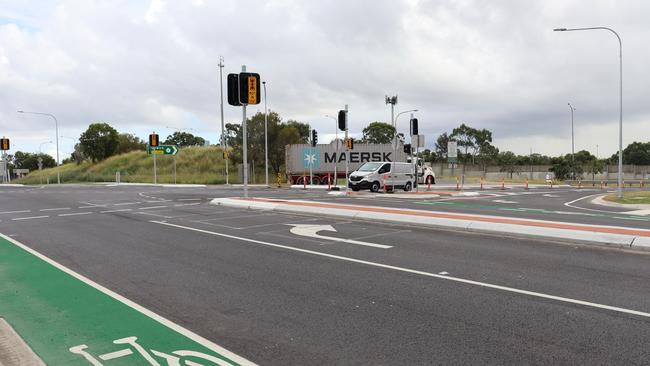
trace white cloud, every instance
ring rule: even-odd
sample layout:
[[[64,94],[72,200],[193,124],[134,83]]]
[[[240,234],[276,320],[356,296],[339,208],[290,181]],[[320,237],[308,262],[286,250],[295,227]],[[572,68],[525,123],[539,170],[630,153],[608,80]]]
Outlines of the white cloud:
[[[269,108],[288,118],[310,122],[324,136],[333,133],[333,121],[323,117],[349,104],[352,131],[358,134],[368,122],[389,119],[390,109],[384,103],[384,94],[400,95],[397,111],[418,108],[421,127],[430,146],[441,131],[449,131],[462,122],[492,130],[499,148],[524,154],[532,149],[553,155],[566,152],[570,142],[567,101],[577,106],[576,147],[598,146],[602,156],[611,155],[617,147],[618,100],[617,43],[607,32],[553,33],[553,27],[608,25],[618,30],[624,41],[625,115],[624,143],[650,139],[646,95],[650,79],[647,45],[650,30],[644,15],[650,13],[650,3],[639,1],[591,1],[587,7],[583,1],[406,1],[282,1],[226,0],[215,2],[191,1],[90,1],[61,0],[45,5],[8,0],[0,6],[0,133],[13,136],[15,148],[35,151],[49,131],[49,120],[16,115],[17,108],[56,113],[67,136],[77,136],[93,121],[108,121],[121,131],[143,133],[166,126],[190,126],[209,140],[216,141],[220,132],[218,62],[219,55],[225,56],[225,73],[238,72],[243,63],[268,81]],[[225,106],[227,122],[241,120],[239,108]],[[398,122],[401,133],[408,129],[405,117]],[[251,114],[264,107],[250,107]]]

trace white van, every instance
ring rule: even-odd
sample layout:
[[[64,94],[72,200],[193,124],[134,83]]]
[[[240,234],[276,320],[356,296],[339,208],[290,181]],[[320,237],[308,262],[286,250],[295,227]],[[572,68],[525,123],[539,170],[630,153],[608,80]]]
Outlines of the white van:
[[[402,189],[409,192],[413,187],[415,176],[413,165],[409,163],[377,162],[367,162],[356,171],[350,174],[348,185],[354,191],[358,191],[362,189],[370,189],[373,193],[383,189],[385,180],[387,189],[392,190],[393,188]]]

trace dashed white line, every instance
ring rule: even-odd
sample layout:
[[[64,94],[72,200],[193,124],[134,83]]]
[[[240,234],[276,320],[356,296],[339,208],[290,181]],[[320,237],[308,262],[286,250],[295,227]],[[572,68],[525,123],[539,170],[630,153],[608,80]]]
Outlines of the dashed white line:
[[[86,215],[94,213],[92,212],[78,212],[76,213],[60,214],[56,216],[64,217],[69,216]]]
[[[142,207],[138,209],[141,210],[147,210],[154,209],[165,208],[169,206],[149,206],[147,207]]]
[[[198,203],[182,204],[177,204],[173,206],[175,207],[188,206],[192,206],[201,204],[200,202]]]
[[[15,221],[24,220],[37,219],[50,217],[48,215],[44,215],[42,216],[36,216],[28,217],[14,218],[11,220]]]
[[[119,212],[132,211],[132,209],[117,209],[115,210],[110,210],[104,211],[100,211],[100,213],[110,213]]]
[[[0,212],[0,214],[5,214],[22,213],[27,213],[32,211],[30,210],[19,210],[17,211],[8,211]]]
[[[178,199],[178,201],[200,201],[203,199],[199,198],[186,198],[182,199]]]
[[[130,205],[137,204],[140,202],[128,202],[124,203],[119,203],[113,205],[115,206],[121,206]]]
[[[55,211],[68,210],[71,208],[49,208],[45,209],[41,209],[38,211]]]

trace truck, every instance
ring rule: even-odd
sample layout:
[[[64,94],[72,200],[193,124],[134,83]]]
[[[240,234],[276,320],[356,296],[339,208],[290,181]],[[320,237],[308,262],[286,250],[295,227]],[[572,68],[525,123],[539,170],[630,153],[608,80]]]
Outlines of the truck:
[[[355,143],[353,150],[347,151],[341,140],[334,140],[328,144],[319,144],[314,147],[308,144],[291,144],[285,146],[285,165],[287,178],[291,184],[310,184],[310,165],[313,178],[313,184],[328,184],[328,179],[334,183],[336,178],[345,178],[346,168],[346,161],[349,152],[348,172],[351,173],[367,162],[408,162],[409,158],[404,151],[403,144],[399,143],[395,150],[392,144],[377,144]],[[418,161],[418,173],[420,183],[428,183],[435,184],[435,176],[430,168]]]

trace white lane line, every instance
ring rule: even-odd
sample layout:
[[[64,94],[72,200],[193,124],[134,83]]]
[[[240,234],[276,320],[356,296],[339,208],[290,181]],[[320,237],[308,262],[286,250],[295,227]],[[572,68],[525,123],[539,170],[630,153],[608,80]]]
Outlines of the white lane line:
[[[618,214],[622,212],[594,209],[582,207],[572,205],[577,202],[585,199],[603,195],[603,193],[597,193],[599,194],[590,195],[579,198],[568,202],[564,203],[565,206],[577,209],[590,211],[599,212],[604,212],[612,214]]]
[[[38,211],[55,211],[68,210],[71,208],[50,208],[46,209],[41,209]]]
[[[5,214],[22,213],[27,213],[32,211],[30,210],[19,210],[17,211],[8,211],[0,212],[0,214]]]
[[[516,204],[519,203],[515,201],[503,200],[493,200],[491,201],[497,203],[512,204]]]
[[[178,201],[200,201],[203,199],[199,198],[181,198],[183,199],[178,199]]]
[[[169,206],[149,206],[147,207],[142,207],[138,209],[141,210],[147,210],[154,209],[165,208]]]
[[[62,214],[56,215],[60,217],[74,216],[81,215],[86,215],[94,213],[92,212],[79,212],[75,213]]]
[[[139,202],[128,202],[124,203],[119,203],[113,205],[115,206],[120,206],[131,205],[141,203]]]
[[[117,209],[115,210],[110,210],[104,211],[100,211],[100,213],[108,213],[119,212],[132,211],[132,209]]]
[[[207,348],[226,357],[235,362],[243,366],[256,366],[253,362],[246,360],[246,359],[231,352],[211,341],[169,320],[146,308],[110,290],[82,275],[68,268],[12,238],[0,233],[0,237],[12,243],[20,248],[66,273],[89,286],[90,286],[121,303],[178,333]]]
[[[153,200],[143,201],[146,203],[157,203],[170,202],[173,200],[165,199],[161,199],[157,200]]]
[[[278,248],[320,256],[350,262],[362,264],[370,266],[419,275],[487,288],[540,298],[589,307],[608,310],[615,312],[640,316],[650,318],[650,313],[629,309],[585,301],[520,289],[487,283],[483,282],[427,272],[363,260],[304,249],[252,239],[225,234],[159,221],[149,221],[158,224],[227,238]]]
[[[93,205],[89,206],[80,206],[76,208],[81,209],[85,209],[92,208],[101,207],[105,207],[107,206],[102,206]]]
[[[198,205],[202,204],[200,202],[199,203],[195,203],[183,204],[175,204],[174,207],[191,206]]]
[[[35,216],[29,217],[13,218],[12,221],[26,220],[35,219],[45,218],[49,217],[48,215],[45,215],[41,216]]]

